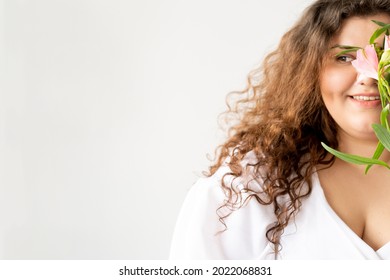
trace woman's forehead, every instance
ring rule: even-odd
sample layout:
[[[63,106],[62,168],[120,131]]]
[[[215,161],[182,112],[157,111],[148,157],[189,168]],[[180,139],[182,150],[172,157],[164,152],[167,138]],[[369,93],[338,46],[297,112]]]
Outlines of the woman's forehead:
[[[343,23],[338,33],[332,38],[331,45],[348,45],[352,46],[363,47],[368,44],[370,39],[372,35],[376,29],[381,27],[372,21],[374,20],[386,23],[390,23],[390,16],[384,13],[375,15],[360,17],[362,16],[356,16],[346,19]],[[376,40],[379,45],[383,40],[383,35]]]

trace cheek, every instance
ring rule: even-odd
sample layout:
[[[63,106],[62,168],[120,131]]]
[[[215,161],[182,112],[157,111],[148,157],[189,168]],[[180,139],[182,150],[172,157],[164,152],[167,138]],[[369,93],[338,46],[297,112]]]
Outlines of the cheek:
[[[356,78],[356,72],[349,69],[340,69],[336,67],[326,67],[322,73],[320,77],[320,85],[321,93],[325,103],[333,101],[334,99],[347,94],[349,89],[353,86]]]

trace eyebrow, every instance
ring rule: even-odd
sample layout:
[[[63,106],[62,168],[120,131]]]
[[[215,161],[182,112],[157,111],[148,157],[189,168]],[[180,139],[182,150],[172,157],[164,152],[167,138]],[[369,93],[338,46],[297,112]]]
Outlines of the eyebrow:
[[[360,47],[345,45],[335,44],[337,45],[332,46],[331,49],[338,48],[348,50],[360,49]]]

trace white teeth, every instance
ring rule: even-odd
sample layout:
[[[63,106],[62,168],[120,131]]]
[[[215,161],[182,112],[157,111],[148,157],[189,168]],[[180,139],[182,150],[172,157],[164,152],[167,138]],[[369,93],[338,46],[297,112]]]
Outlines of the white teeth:
[[[351,96],[354,98],[352,99],[364,101],[369,101],[380,100],[380,97],[378,96]]]

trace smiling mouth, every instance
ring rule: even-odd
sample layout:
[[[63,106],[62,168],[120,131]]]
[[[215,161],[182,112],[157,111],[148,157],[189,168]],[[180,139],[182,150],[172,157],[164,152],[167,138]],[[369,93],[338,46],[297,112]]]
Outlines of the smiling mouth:
[[[380,96],[350,96],[354,99],[360,101],[373,101],[380,100]]]

